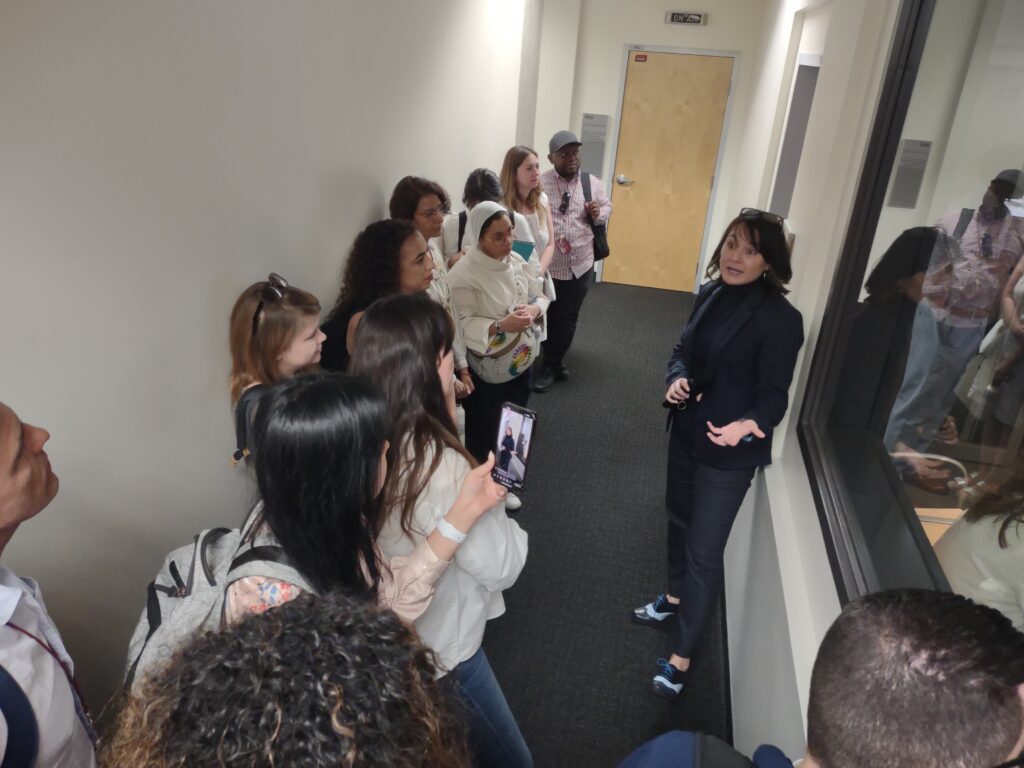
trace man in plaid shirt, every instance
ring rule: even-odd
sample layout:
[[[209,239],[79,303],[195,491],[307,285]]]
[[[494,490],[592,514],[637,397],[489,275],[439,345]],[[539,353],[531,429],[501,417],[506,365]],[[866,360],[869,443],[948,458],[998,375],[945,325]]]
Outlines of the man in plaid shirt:
[[[585,202],[580,175],[580,142],[573,132],[565,130],[556,133],[550,140],[548,158],[554,168],[541,174],[541,185],[550,202],[555,241],[554,258],[549,270],[555,285],[556,300],[550,305],[547,316],[548,337],[543,343],[544,358],[542,367],[534,380],[534,391],[543,392],[550,388],[556,380],[566,380],[570,373],[563,363],[564,357],[572,343],[581,307],[594,277],[593,235],[590,223],[606,223],[613,207],[599,178],[590,176],[591,202]]]

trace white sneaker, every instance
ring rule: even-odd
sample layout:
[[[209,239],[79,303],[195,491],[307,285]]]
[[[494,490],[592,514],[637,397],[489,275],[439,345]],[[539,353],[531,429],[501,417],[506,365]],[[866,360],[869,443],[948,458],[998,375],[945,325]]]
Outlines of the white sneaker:
[[[520,509],[522,505],[522,503],[518,496],[511,492],[508,492],[505,499],[505,505],[506,511],[516,511]]]

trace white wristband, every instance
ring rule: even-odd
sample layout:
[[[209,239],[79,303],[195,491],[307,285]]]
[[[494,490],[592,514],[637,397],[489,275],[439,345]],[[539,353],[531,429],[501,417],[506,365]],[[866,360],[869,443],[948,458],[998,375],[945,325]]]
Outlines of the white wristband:
[[[459,544],[465,541],[467,534],[460,531],[443,517],[438,520],[436,530],[445,538]]]

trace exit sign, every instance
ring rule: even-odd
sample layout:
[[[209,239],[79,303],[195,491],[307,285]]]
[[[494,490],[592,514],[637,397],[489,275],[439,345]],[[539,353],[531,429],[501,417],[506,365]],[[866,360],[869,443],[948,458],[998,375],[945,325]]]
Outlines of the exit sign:
[[[706,25],[707,21],[707,13],[685,12],[667,12],[665,22],[672,24],[701,25]]]

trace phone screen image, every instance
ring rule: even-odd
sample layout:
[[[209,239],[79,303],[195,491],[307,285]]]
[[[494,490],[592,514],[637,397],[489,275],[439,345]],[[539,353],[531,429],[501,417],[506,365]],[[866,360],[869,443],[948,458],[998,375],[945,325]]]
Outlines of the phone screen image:
[[[527,469],[536,422],[536,413],[506,402],[502,408],[495,450],[495,465],[492,471],[492,478],[501,485],[517,491],[524,489]]]

